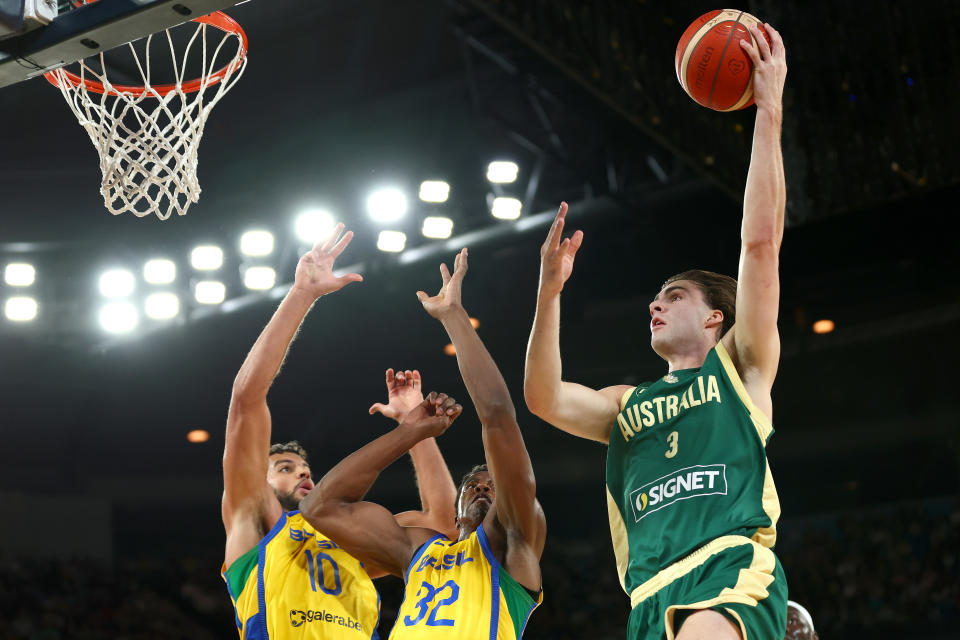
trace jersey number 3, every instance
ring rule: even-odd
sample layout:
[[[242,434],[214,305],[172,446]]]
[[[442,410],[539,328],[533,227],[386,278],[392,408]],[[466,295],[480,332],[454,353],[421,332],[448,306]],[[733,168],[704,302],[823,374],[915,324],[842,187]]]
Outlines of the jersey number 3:
[[[405,626],[412,626],[418,623],[426,616],[432,602],[449,587],[450,592],[449,596],[438,600],[431,610],[426,622],[426,626],[454,626],[454,619],[438,619],[437,615],[440,608],[455,602],[459,596],[459,587],[453,580],[448,580],[437,588],[424,581],[417,593],[418,596],[425,591],[425,595],[413,605],[419,609],[419,614],[414,618],[405,615],[404,620]]]
[[[665,458],[673,458],[677,454],[678,448],[678,431],[673,431],[667,436],[667,441],[670,446],[669,450],[665,454]]]

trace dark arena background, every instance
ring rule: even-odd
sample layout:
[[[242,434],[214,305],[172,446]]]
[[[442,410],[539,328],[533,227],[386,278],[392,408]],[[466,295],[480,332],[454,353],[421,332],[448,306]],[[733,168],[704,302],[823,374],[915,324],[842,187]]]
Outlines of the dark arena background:
[[[298,214],[323,207],[357,234],[338,266],[361,271],[366,281],[320,300],[308,317],[270,394],[275,441],[299,438],[311,454],[315,477],[390,426],[366,408],[384,398],[384,368],[418,368],[427,387],[468,399],[442,328],[424,313],[413,293],[439,287],[438,264],[470,247],[464,303],[510,386],[550,530],[543,558],[544,604],[530,619],[526,639],[622,639],[630,604],[617,581],[604,496],[604,447],[566,435],[528,413],[522,395],[524,353],[535,305],[540,245],[561,199],[571,203],[568,230],[583,229],[586,237],[563,300],[561,339],[565,378],[595,387],[655,379],[665,368],[649,347],[649,303],[665,277],[693,266],[736,274],[740,215],[755,110],[716,114],[687,98],[673,73],[674,46],[686,25],[716,5],[699,1],[575,0],[256,0],[226,10],[246,29],[251,44],[246,74],[210,115],[199,153],[202,196],[186,215],[165,221],[104,212],[96,153],[57,90],[40,77],[0,89],[0,262],[33,264],[36,282],[26,288],[0,283],[1,297],[30,296],[38,303],[33,321],[0,320],[0,639],[235,639],[234,611],[219,576],[224,534],[220,516],[223,434],[233,377],[291,280],[298,255],[307,248],[294,231]],[[777,26],[786,42],[789,70],[784,100],[783,144],[788,190],[787,225],[781,255],[781,364],[773,392],[775,434],[767,451],[782,505],[777,551],[788,577],[791,598],[808,607],[821,638],[960,638],[960,457],[957,401],[960,312],[958,244],[960,4],[953,2],[749,2],[738,6]],[[133,272],[140,322],[125,333],[109,333],[100,325],[99,275],[112,267]],[[160,256],[176,263],[180,313],[164,322],[143,316],[143,262]],[[468,402],[465,414],[439,442],[456,479],[482,458],[479,423]],[[380,477],[371,497],[397,511],[417,507],[410,464],[401,460]],[[403,191],[409,207],[402,221],[379,224],[366,215],[367,195],[384,186]],[[225,263],[209,277],[191,268],[190,251],[202,243],[222,247]],[[274,234],[274,252],[258,259],[240,254],[240,237],[251,228]],[[402,583],[382,579],[381,638],[394,622]],[[210,306],[195,302],[193,286],[203,278],[225,283],[225,301]],[[277,270],[274,290],[245,289],[242,274],[255,264]],[[498,159],[517,163],[517,181],[493,185],[485,178],[487,164]],[[453,219],[450,240],[425,238],[420,226],[427,215]],[[494,196],[515,197],[523,206],[516,222],[490,216]],[[423,179],[449,183],[447,202],[425,203],[416,196]],[[407,233],[403,252],[377,251],[378,233],[385,228]],[[815,333],[814,322],[830,319],[833,332]],[[210,433],[206,442],[187,441],[194,429]]]

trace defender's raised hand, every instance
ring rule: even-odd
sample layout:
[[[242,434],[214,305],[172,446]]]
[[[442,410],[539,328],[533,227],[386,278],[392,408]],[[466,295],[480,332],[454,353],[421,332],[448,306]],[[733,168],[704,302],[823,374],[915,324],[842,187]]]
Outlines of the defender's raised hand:
[[[386,372],[386,383],[388,394],[388,403],[385,405],[381,403],[374,403],[369,410],[369,414],[380,413],[386,417],[400,422],[408,412],[418,405],[423,402],[422,385],[421,376],[418,370],[395,371],[390,367]]]
[[[442,279],[442,286],[437,295],[431,297],[423,291],[418,291],[416,295],[427,312],[435,318],[440,319],[450,311],[461,307],[461,291],[463,279],[468,269],[467,260],[468,252],[467,248],[463,248],[456,256],[454,264],[454,272],[452,276],[444,263],[440,267]]]
[[[583,238],[583,232],[579,230],[575,231],[572,236],[561,240],[568,206],[566,202],[562,202],[557,215],[541,248],[540,293],[549,295],[558,294],[571,275],[576,252],[580,248]]]
[[[761,27],[755,26],[749,27],[757,44],[756,46],[746,40],[741,40],[739,44],[751,59],[754,66],[753,88],[755,102],[758,109],[772,108],[778,111],[782,109],[782,97],[787,69],[785,47],[781,36],[770,24],[762,24],[767,34],[761,33]]]
[[[316,298],[338,290],[352,282],[359,282],[363,280],[362,276],[356,273],[351,273],[340,276],[333,275],[333,263],[349,244],[353,236],[353,231],[348,231],[341,236],[345,226],[339,222],[333,231],[326,239],[319,242],[309,251],[300,258],[296,269],[294,287],[307,293]]]
[[[456,403],[455,399],[441,393],[431,392],[421,403],[408,412],[398,428],[407,428],[416,430],[422,433],[424,437],[436,437],[444,433],[447,429],[462,412],[462,406]]]

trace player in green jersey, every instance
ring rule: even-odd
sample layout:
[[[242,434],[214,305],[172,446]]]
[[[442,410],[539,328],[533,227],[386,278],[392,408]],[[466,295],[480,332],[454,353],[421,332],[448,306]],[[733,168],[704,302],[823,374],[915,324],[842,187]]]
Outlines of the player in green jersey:
[[[581,230],[561,241],[567,207],[564,202],[541,250],[541,270],[537,309],[528,347],[524,387],[528,409],[551,424],[574,435],[607,443],[607,497],[611,531],[621,584],[631,598],[629,640],[767,640],[783,638],[786,629],[787,593],[783,571],[772,550],[779,505],[764,449],[773,430],[771,392],[781,351],[777,326],[779,294],[778,256],[783,233],[786,194],[780,138],[783,88],[786,72],[783,39],[767,24],[770,45],[755,28],[756,48],[742,39],[740,43],[754,62],[754,88],[757,111],[743,210],[739,280],[697,269],[669,278],[650,305],[652,347],[668,364],[667,376],[635,387],[619,385],[597,390],[562,380],[559,344],[560,291],[572,272],[575,255],[584,238]]]

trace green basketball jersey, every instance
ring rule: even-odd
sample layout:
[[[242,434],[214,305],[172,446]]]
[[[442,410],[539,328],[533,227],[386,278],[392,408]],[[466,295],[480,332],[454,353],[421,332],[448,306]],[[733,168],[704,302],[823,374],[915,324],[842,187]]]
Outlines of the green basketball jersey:
[[[724,346],[719,342],[699,369],[680,370],[651,383],[642,384],[623,394],[621,409],[611,433],[606,466],[607,497],[611,531],[621,585],[628,594],[662,570],[713,539],[729,535],[746,536],[771,549],[774,545],[780,508],[764,449],[773,429],[768,418],[752,403]]]

